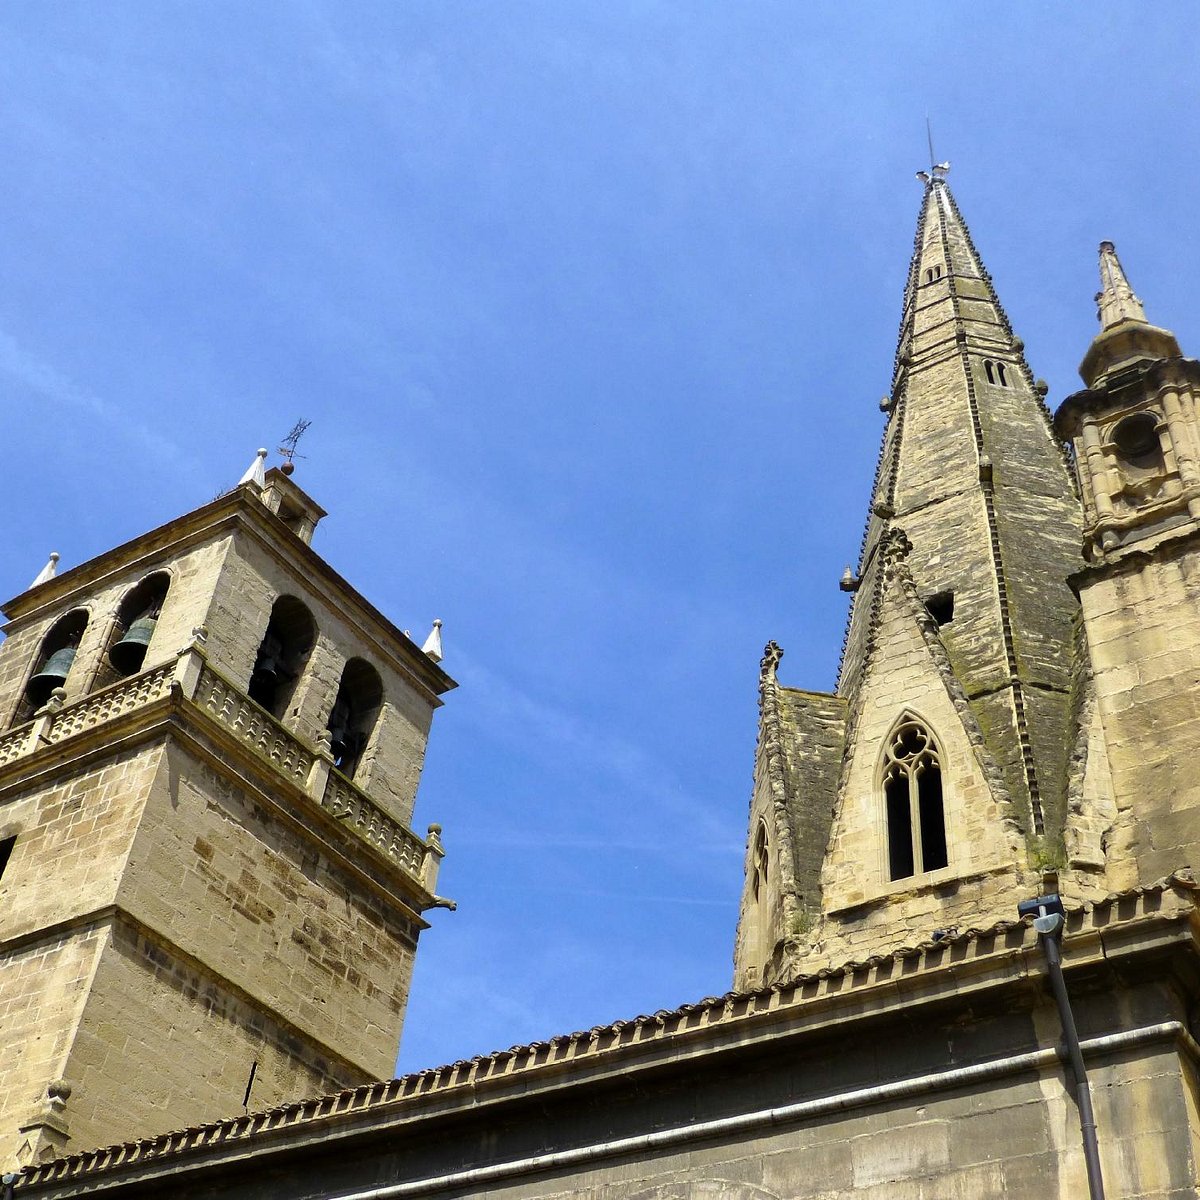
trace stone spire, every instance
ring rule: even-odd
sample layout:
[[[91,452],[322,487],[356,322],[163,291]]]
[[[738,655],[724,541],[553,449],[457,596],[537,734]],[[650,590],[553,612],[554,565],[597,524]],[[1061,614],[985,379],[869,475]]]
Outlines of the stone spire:
[[[935,624],[951,665],[1029,836],[1040,835],[1055,825],[1045,810],[1058,806],[1064,782],[1072,617],[1077,607],[1065,579],[1079,564],[1080,514],[1066,463],[1043,402],[1044,384],[1036,383],[948,186],[945,166],[920,174],[925,184],[905,293],[891,390],[884,403],[887,419],[838,687],[854,719],[855,699],[869,664],[886,661],[890,648],[877,635],[884,576],[881,548],[890,531],[902,529],[913,546],[907,564],[918,596]],[[897,687],[903,690],[903,664],[897,664]]]
[[[1104,241],[1099,246],[1100,261],[1101,291],[1097,293],[1098,317],[1103,329],[1110,329],[1121,321],[1134,320],[1146,323],[1146,315],[1141,302],[1133,292],[1111,241]]]
[[[1080,366],[1080,374],[1089,388],[1100,386],[1116,369],[1141,361],[1180,357],[1181,351],[1173,333],[1148,323],[1143,305],[1134,293],[1111,241],[1103,241],[1098,249],[1101,289],[1096,295],[1101,331],[1094,340]]]

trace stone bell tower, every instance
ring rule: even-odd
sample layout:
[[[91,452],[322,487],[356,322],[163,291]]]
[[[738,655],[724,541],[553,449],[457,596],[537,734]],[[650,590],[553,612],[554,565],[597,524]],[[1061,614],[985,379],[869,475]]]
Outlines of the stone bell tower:
[[[187,1126],[391,1075],[423,911],[445,902],[433,895],[442,850],[435,825],[423,839],[409,828],[432,713],[454,682],[438,666],[435,646],[424,652],[323,561],[308,544],[324,511],[280,469],[263,472],[264,450],[238,488],[188,514],[61,574],[50,564],[28,590],[4,605],[7,638],[0,647],[0,1024],[0,1160],[7,1165]]]
[[[1079,367],[1087,388],[1067,398],[1056,413],[1056,429],[1073,444],[1085,512],[1084,567],[1072,578],[1081,602],[1097,702],[1097,740],[1106,747],[1114,810],[1107,840],[1107,886],[1118,888],[1156,879],[1183,865],[1200,866],[1200,778],[1195,765],[1200,746],[1200,433],[1196,407],[1200,391],[1200,362],[1183,357],[1174,334],[1149,323],[1110,241],[1100,245],[1101,290],[1097,297],[1101,329]]]

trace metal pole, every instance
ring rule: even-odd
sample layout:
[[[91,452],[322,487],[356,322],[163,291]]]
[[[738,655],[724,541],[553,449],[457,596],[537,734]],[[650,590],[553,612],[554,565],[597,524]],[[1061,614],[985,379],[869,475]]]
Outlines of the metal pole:
[[[1074,1079],[1089,1189],[1090,1200],[1105,1200],[1096,1126],[1084,1061],[1062,970],[1059,935],[1062,925],[1062,916],[1056,913],[1049,913],[1038,918],[1035,923],[1044,955],[1063,1030],[1068,1059]]]

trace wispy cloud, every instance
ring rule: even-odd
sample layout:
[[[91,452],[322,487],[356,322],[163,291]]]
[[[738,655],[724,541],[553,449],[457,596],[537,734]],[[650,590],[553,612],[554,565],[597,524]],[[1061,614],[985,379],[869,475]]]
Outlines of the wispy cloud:
[[[669,839],[657,848],[662,855],[694,857],[698,848],[709,847],[731,849],[729,813],[687,788],[661,759],[648,752],[643,746],[611,733],[600,722],[589,720],[576,711],[535,698],[510,679],[500,677],[483,664],[462,654],[455,661],[456,676],[469,688],[472,698],[469,718],[494,737],[500,737],[529,754],[531,761],[545,760],[548,754],[575,758],[580,775],[594,781],[603,780],[629,804],[648,805],[664,817],[684,821],[689,833],[687,839]],[[552,840],[560,835],[555,830],[548,835]],[[641,848],[654,847],[643,840]]]
[[[121,436],[137,444],[157,458],[194,467],[195,461],[185,454],[179,445],[163,435],[160,431],[133,418],[129,410],[94,394],[24,348],[9,334],[0,329],[0,372],[58,408],[82,412],[109,426]]]

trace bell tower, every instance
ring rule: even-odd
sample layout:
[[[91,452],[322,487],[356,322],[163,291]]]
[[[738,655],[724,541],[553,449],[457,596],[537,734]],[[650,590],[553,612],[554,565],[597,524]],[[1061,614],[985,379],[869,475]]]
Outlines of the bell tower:
[[[324,511],[281,469],[264,470],[263,450],[238,487],[209,504],[62,573],[53,558],[31,587],[4,605],[6,639],[0,647],[0,1010],[6,1051],[0,1059],[0,1161],[9,1165],[203,1122],[391,1075],[424,910],[447,903],[433,894],[442,850],[436,824],[422,838],[409,827],[432,714],[454,682],[438,665],[439,652],[418,647],[319,557],[309,545]]]
[[[1101,291],[1097,295],[1100,330],[1080,365],[1085,389],[1067,398],[1056,413],[1056,429],[1072,444],[1085,511],[1083,567],[1072,579],[1080,598],[1116,811],[1107,848],[1107,883],[1114,889],[1160,878],[1182,865],[1200,865],[1200,783],[1194,761],[1200,742],[1200,713],[1195,702],[1200,678],[1200,430],[1195,409],[1200,392],[1200,362],[1183,357],[1174,334],[1149,322],[1110,241],[1100,244]]]

